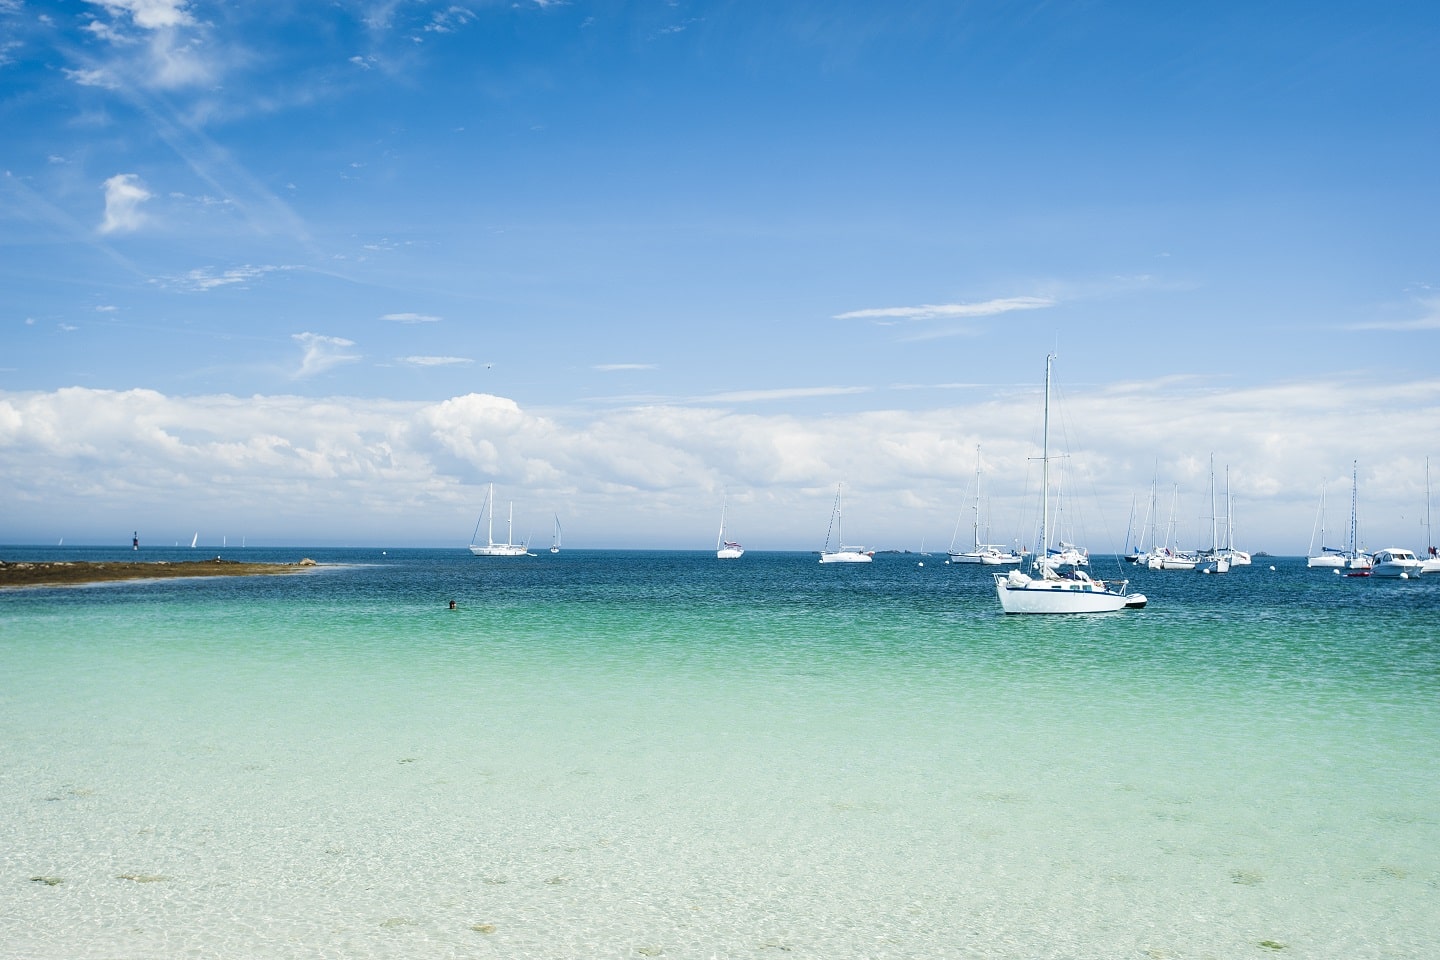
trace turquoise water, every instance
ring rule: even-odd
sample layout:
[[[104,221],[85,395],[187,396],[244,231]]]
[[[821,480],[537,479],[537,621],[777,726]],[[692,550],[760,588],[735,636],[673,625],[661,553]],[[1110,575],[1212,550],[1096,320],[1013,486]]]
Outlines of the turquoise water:
[[[755,553],[724,563],[709,554],[578,551],[493,561],[456,551],[247,549],[230,559],[318,560],[329,566],[296,576],[118,584],[0,592],[0,885],[0,955],[29,958],[591,957],[1435,958],[1440,945],[1440,577],[1399,583],[1345,578],[1274,558],[1221,577],[1129,570],[1149,609],[1078,618],[1003,617],[987,572],[915,556],[880,555],[872,566],[819,566],[813,554]],[[4,558],[133,559],[131,551],[5,549]],[[194,557],[184,550],[140,552],[141,559]]]

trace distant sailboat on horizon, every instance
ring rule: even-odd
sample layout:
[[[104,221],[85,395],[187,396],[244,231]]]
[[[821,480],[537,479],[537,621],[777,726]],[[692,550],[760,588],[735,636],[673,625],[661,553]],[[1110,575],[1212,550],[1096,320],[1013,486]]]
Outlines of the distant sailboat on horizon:
[[[1314,551],[1315,532],[1312,528],[1312,539],[1307,560],[1307,568],[1369,570],[1371,565],[1370,556],[1359,549],[1357,514],[1358,488],[1358,461],[1352,461],[1352,493],[1347,546],[1340,548],[1325,546],[1325,487],[1323,483],[1317,523],[1319,528],[1320,551],[1317,555]]]
[[[955,550],[953,540],[948,552],[949,561],[956,564],[1019,565],[1022,561],[1021,555],[1010,549],[996,544],[980,543],[980,498],[981,466],[980,447],[977,443],[976,456],[975,492],[972,522],[972,548],[968,551]]]
[[[831,525],[819,560],[820,564],[839,563],[870,563],[873,559],[873,552],[862,546],[846,546],[843,542],[842,484],[837,484],[837,493],[832,511]],[[833,552],[830,548],[830,532],[834,532],[838,547]]]
[[[728,505],[728,497],[722,500],[722,511],[716,545],[716,559],[738,559],[744,555],[744,547],[737,542],[725,539],[725,531],[726,513]]]
[[[510,507],[509,517],[507,521],[507,537],[504,543],[495,543],[493,535],[494,513],[493,482],[489,486],[485,503],[482,507],[482,512],[475,529],[469,549],[472,555],[484,557],[508,557],[529,556],[528,545],[513,543],[513,502]],[[487,514],[489,521],[487,532],[487,542],[483,544],[476,543],[480,523],[485,521]]]

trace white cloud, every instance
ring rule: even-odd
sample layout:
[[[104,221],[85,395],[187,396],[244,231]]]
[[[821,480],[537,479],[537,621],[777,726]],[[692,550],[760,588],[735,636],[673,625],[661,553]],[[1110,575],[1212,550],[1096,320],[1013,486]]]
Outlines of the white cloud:
[[[870,387],[853,387],[825,386],[820,387],[784,388],[764,390],[738,391],[721,393],[698,398],[694,402],[740,403],[813,398],[859,394],[870,392]]]
[[[517,533],[532,521],[548,531],[552,512],[562,514],[577,546],[703,546],[711,540],[721,489],[728,489],[736,536],[757,549],[812,549],[822,540],[837,479],[847,482],[847,532],[872,546],[944,545],[964,509],[978,443],[983,449],[988,515],[998,537],[1031,536],[1041,393],[1039,383],[1017,395],[993,390],[975,400],[931,410],[885,410],[851,414],[742,413],[709,407],[663,404],[599,410],[532,410],[504,397],[472,393],[436,403],[292,396],[168,396],[145,390],[0,391],[0,479],[12,503],[10,534],[47,542],[55,531],[104,533],[120,514],[145,528],[172,522],[186,538],[196,526],[273,537],[462,544],[471,531],[484,483],[494,479],[516,503]],[[1162,492],[1181,484],[1180,535],[1194,544],[1211,450],[1220,469],[1230,464],[1239,540],[1246,548],[1298,554],[1307,547],[1322,481],[1348,492],[1350,462],[1359,459],[1361,526],[1367,543],[1423,544],[1424,454],[1440,448],[1440,380],[1395,383],[1378,390],[1372,377],[1357,373],[1352,379],[1251,388],[1155,381],[1058,392],[1051,435],[1069,438],[1064,489],[1078,496],[1091,549],[1122,540],[1132,496],[1146,497],[1157,461]],[[296,337],[317,357],[348,358],[350,342],[311,334]]]
[[[1408,332],[1432,330],[1440,330],[1440,298],[1419,300],[1417,305],[1421,316],[1402,319],[1384,320],[1356,323],[1345,328],[1356,331],[1377,331]]]
[[[341,364],[358,361],[361,355],[348,352],[347,349],[356,345],[353,341],[343,338],[320,335],[308,331],[291,336],[302,345],[303,354],[300,366],[293,376],[298,379],[309,377],[326,371]]]
[[[206,51],[202,42],[203,25],[195,21],[185,0],[86,0],[93,6],[101,8],[109,20],[93,19],[84,27],[88,32],[110,44],[117,53],[110,62],[84,70],[65,71],[70,78],[80,84],[119,87],[126,76],[143,85],[171,89],[209,83],[218,64],[214,51]]]
[[[273,272],[296,269],[290,266],[272,265],[244,265],[217,272],[211,267],[196,268],[183,275],[164,278],[158,281],[161,285],[177,287],[197,292],[205,292],[226,286],[243,285]]]
[[[931,304],[907,307],[870,308],[837,314],[834,319],[885,319],[920,320],[972,318],[996,315],[1017,310],[1039,309],[1056,305],[1057,301],[1047,297],[1027,297],[1023,296],[964,304]]]
[[[144,186],[136,174],[117,174],[104,181],[105,197],[105,217],[99,228],[101,233],[132,232],[140,227],[145,220],[140,206],[153,196]]]
[[[382,320],[391,321],[408,324],[429,323],[438,322],[442,319],[437,316],[414,313],[393,313],[380,316]]]
[[[112,16],[129,15],[137,27],[149,30],[171,29],[194,23],[185,0],[86,0],[90,4],[104,7]]]
[[[424,27],[425,32],[451,33],[475,19],[475,13],[467,8],[456,6],[450,6],[444,10],[435,12],[430,23]]]
[[[399,362],[407,365],[425,367],[463,365],[468,365],[474,362],[471,358],[444,356],[409,356],[396,359]]]
[[[76,69],[64,68],[62,72],[65,76],[81,86],[89,86],[110,89],[119,89],[120,83],[104,68]]]

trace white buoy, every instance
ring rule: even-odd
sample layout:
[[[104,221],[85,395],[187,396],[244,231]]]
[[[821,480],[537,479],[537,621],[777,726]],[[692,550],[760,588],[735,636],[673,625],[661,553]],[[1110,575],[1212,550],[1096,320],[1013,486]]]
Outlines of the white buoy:
[[[917,566],[922,568],[924,567],[924,563],[925,562],[921,561],[917,563]]]

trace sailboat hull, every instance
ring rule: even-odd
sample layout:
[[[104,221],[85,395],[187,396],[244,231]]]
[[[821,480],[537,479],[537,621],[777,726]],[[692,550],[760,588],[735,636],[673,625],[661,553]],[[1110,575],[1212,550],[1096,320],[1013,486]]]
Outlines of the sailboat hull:
[[[493,534],[494,509],[493,485],[491,483],[480,520],[476,527],[476,536],[478,537],[479,523],[484,521],[488,513],[490,524],[487,530],[487,541],[484,545],[473,541],[468,548],[471,554],[478,557],[504,557],[535,556],[529,552],[528,544],[514,544],[512,535],[507,535],[507,540],[502,543],[495,542]],[[513,530],[513,505],[510,518],[507,522],[507,528]]]
[[[822,552],[819,562],[823,564],[836,563],[870,563],[874,559],[870,554],[851,550],[842,550],[834,552]]]
[[[1116,612],[1126,608],[1141,608],[1148,602],[1142,594],[1124,594],[1128,581],[1115,581],[1111,584],[1091,578],[1079,565],[1088,561],[1087,554],[1062,540],[1057,550],[1050,550],[1048,521],[1049,515],[1049,409],[1051,386],[1051,365],[1054,355],[1046,358],[1045,394],[1045,426],[1042,436],[1042,518],[1039,550],[1034,561],[1034,577],[1017,570],[993,574],[998,599],[1005,614],[1075,614]],[[1076,567],[1062,576],[1056,568],[1068,564]]]
[[[1095,582],[1041,579],[1012,574],[995,574],[997,595],[1005,614],[1055,614],[1116,612],[1130,604],[1128,595],[1107,590]]]
[[[483,557],[502,557],[525,556],[529,553],[525,545],[508,544],[473,544],[468,547],[472,555]]]
[[[1017,565],[1023,561],[1021,556],[992,549],[967,552],[963,553],[949,553],[949,558],[952,563],[963,564],[977,564],[994,566]]]

